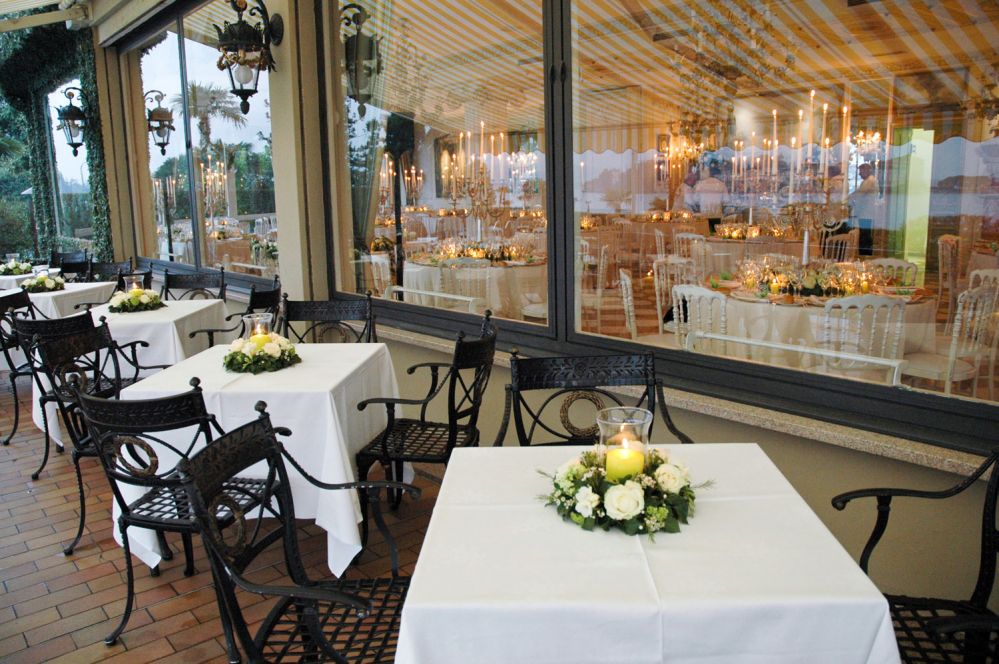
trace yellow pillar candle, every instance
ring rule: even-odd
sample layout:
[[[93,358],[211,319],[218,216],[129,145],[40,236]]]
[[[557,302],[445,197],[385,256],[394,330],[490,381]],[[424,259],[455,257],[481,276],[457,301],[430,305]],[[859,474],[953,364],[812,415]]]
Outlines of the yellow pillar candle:
[[[606,454],[606,477],[608,481],[616,481],[624,478],[642,473],[644,469],[645,461],[644,453],[638,450],[624,447],[609,448]]]
[[[264,330],[263,326],[258,325],[254,330],[254,333],[249,340],[260,348],[271,341],[269,335]]]
[[[779,282],[775,279],[770,282],[769,290],[773,294],[778,294],[780,289]]]
[[[866,280],[862,280],[860,285],[861,287],[861,292],[865,294],[869,293],[870,289],[869,282],[865,279]]]

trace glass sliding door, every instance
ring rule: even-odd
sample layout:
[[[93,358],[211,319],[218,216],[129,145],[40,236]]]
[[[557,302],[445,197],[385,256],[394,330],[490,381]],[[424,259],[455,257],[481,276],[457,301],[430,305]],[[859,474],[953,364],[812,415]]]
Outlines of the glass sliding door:
[[[548,318],[548,212],[546,208],[544,98],[541,2],[484,2],[380,0],[364,4],[363,16],[354,5],[342,11],[347,27],[338,26],[343,72],[344,105],[342,111],[350,184],[349,222],[339,224],[337,240],[352,248],[350,267],[340,274],[343,289],[430,307],[478,314],[489,308],[498,317],[543,324]]]
[[[770,3],[604,2],[572,2],[572,162],[575,208],[577,330],[657,346],[890,385],[906,385],[975,398],[994,399],[994,284],[999,238],[999,83],[993,43],[999,26],[999,7],[993,3],[848,3],[841,0],[785,0]]]

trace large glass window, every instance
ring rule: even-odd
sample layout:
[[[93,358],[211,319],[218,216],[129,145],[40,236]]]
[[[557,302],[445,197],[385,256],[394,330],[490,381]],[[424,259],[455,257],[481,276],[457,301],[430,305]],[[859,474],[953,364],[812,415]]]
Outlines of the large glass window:
[[[479,313],[488,308],[500,317],[544,324],[548,316],[548,215],[546,210],[544,100],[541,2],[438,3],[430,12],[424,2],[382,0],[367,4],[359,35],[353,24],[340,31],[344,41],[345,139],[350,178],[350,223],[340,224],[340,240],[352,248],[352,270],[339,275],[345,290],[365,292],[427,306]],[[356,21],[356,6],[344,9],[344,18]]]
[[[572,2],[572,158],[575,194],[577,330],[631,341],[888,384],[902,384],[963,396],[994,399],[996,274],[999,267],[999,75],[994,46],[999,20],[999,7],[993,3],[856,3],[839,0],[788,0],[766,3],[663,3],[641,0],[632,3]]]
[[[86,145],[82,143],[76,148],[76,155],[68,144],[58,118],[58,110],[71,102],[66,93],[73,95],[72,102],[75,106],[81,106],[79,79],[68,82],[48,95],[48,100],[53,130],[52,137],[54,151],[53,190],[55,197],[56,230],[57,236],[55,245],[63,251],[70,251],[80,248],[89,248],[91,243],[93,218],[93,206],[89,182],[89,172],[86,155]]]

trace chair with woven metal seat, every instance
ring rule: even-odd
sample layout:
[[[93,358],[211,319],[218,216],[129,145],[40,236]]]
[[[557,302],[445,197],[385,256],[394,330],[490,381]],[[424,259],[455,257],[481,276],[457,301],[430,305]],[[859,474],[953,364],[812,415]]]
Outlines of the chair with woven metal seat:
[[[973,473],[951,488],[935,491],[905,489],[879,488],[847,492],[832,498],[832,506],[842,511],[850,501],[861,498],[877,498],[877,515],[873,530],[865,545],[859,560],[860,566],[867,574],[871,555],[888,527],[893,498],[921,498],[937,500],[951,498],[976,485],[991,470],[986,488],[983,508],[980,558],[977,580],[970,598],[963,600],[886,594],[902,661],[911,664],[935,662],[959,662],[964,664],[994,662],[999,658],[999,618],[988,606],[995,578],[999,535],[995,527],[997,502],[999,491],[999,449],[995,449]]]
[[[478,417],[483,395],[490,376],[495,351],[496,333],[490,322],[490,312],[487,311],[479,339],[467,339],[462,331],[457,337],[451,363],[430,362],[413,365],[406,370],[410,376],[420,369],[429,369],[431,385],[422,399],[384,398],[367,399],[358,403],[358,409],[363,410],[372,405],[384,405],[387,413],[387,424],[384,430],[356,454],[358,477],[362,480],[367,478],[369,470],[376,462],[382,465],[389,480],[402,479],[404,462],[414,462],[447,464],[455,447],[473,447],[479,445]],[[446,423],[427,420],[427,410],[430,403],[445,389],[447,393],[448,417]],[[419,418],[397,418],[396,408],[400,406],[419,407]],[[394,495],[394,507],[398,506],[400,495]],[[446,372],[443,377],[439,375],[442,369]]]
[[[245,657],[252,662],[392,662],[395,656],[402,610],[411,579],[399,574],[397,548],[380,511],[379,491],[389,489],[419,495],[418,488],[395,482],[354,482],[338,484],[321,483],[300,467],[277,440],[263,401],[257,404],[259,418],[224,435],[189,459],[178,464],[212,569],[221,614],[228,619]],[[344,578],[319,582],[308,577],[298,544],[293,499],[285,459],[311,483],[325,490],[365,491],[371,513],[388,546],[392,567],[389,578]],[[241,509],[224,490],[225,483],[258,463],[266,477],[275,479],[266,486],[274,500],[263,502],[252,512]],[[251,574],[256,559],[280,542],[286,571],[291,581],[278,586],[257,582]],[[278,598],[255,633],[251,633],[240,599],[247,594]],[[256,524],[248,524],[245,517],[256,517]]]
[[[161,296],[164,300],[173,299],[177,300],[190,299],[226,299],[226,284],[224,267],[212,271],[188,273],[171,273],[168,268],[164,273],[164,279],[161,291]],[[176,291],[180,291],[180,295],[173,294]]]
[[[364,298],[355,298],[318,301],[300,301],[290,300],[286,293],[282,298],[280,322],[281,334],[287,338],[301,343],[313,336],[318,340],[335,340],[343,342],[361,342],[368,343],[377,341],[375,322],[372,309],[372,294],[369,290]],[[292,323],[304,324],[293,328]]]
[[[13,321],[14,316],[31,319],[44,318],[43,314],[34,307],[27,292],[23,290],[16,290],[9,294],[0,296],[0,350],[6,363],[13,396],[13,421],[10,433],[0,441],[6,447],[18,430],[20,415],[20,405],[17,388],[17,378],[32,377],[31,367],[20,347]]]
[[[77,391],[76,401],[83,416],[87,433],[93,442],[120,512],[117,522],[125,557],[127,585],[126,604],[119,624],[105,640],[106,645],[113,645],[127,624],[134,603],[134,577],[128,527],[146,528],[156,531],[163,559],[170,560],[173,555],[163,536],[164,532],[180,532],[185,555],[185,577],[195,573],[192,537],[198,530],[186,492],[176,471],[176,464],[182,459],[190,458],[194,449],[212,444],[214,438],[223,433],[214,416],[208,413],[198,379],[192,378],[190,391],[162,398],[135,400],[105,399]],[[223,491],[245,511],[257,506],[265,494],[266,480],[239,477],[228,481]],[[224,623],[228,643],[232,642],[228,623]],[[154,577],[159,574],[158,565],[151,570]]]
[[[512,417],[518,443],[523,446],[560,444],[579,445],[592,444],[598,440],[598,430],[594,424],[595,412],[607,407],[620,406],[635,406],[659,413],[668,431],[682,443],[693,443],[692,439],[676,427],[669,413],[664,394],[662,381],[656,377],[653,353],[614,355],[522,358],[514,350],[510,358],[511,382],[506,388],[506,400],[502,423],[493,446],[502,446]],[[594,412],[582,417],[586,425],[578,426],[572,420],[573,405],[583,402],[589,404]],[[613,390],[622,387],[645,388],[637,399],[628,399]],[[531,393],[542,394],[536,399],[530,399]]]
[[[196,330],[189,333],[189,338],[193,339],[200,334],[205,334],[208,338],[208,346],[214,346],[216,334],[229,334],[236,332],[237,338],[246,334],[245,323],[242,317],[254,313],[269,313],[275,318],[278,314],[282,299],[282,295],[279,280],[275,276],[272,288],[268,289],[257,290],[256,285],[251,286],[246,308],[242,311],[227,315],[224,320],[228,322],[234,319],[238,319],[234,326],[223,328],[213,328]]]

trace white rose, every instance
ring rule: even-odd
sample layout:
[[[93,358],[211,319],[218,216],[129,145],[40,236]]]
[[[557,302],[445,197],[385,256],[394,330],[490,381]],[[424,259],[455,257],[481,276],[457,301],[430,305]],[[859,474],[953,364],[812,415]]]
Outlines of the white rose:
[[[614,520],[625,520],[635,517],[644,510],[644,493],[640,485],[636,482],[630,480],[621,485],[611,486],[606,492],[604,498],[606,514]]]
[[[240,338],[236,338],[230,345],[229,350],[231,352],[241,352],[244,346],[244,340]]]
[[[278,334],[274,332],[270,332],[268,336],[270,337],[271,342],[277,343],[282,338]]]
[[[245,343],[241,350],[242,353],[247,356],[252,357],[256,355],[259,349],[256,343],[249,342]]]
[[[139,302],[143,304],[146,304],[150,303],[151,299],[148,295],[144,293],[139,298]]]
[[[588,486],[583,486],[576,492],[575,499],[575,511],[585,518],[591,517],[595,508],[600,504],[600,496],[596,493]]]
[[[578,458],[573,458],[564,463],[556,470],[554,483],[560,488],[567,489],[571,488],[576,475],[576,470],[582,467]]]
[[[276,343],[279,345],[282,350],[287,350],[293,348],[292,343],[287,339],[280,336]]]
[[[273,342],[268,342],[262,347],[262,351],[274,358],[278,358],[281,354],[281,350],[278,344]]]
[[[670,463],[664,463],[655,470],[655,478],[661,490],[672,493],[678,493],[685,486],[689,483],[686,468]]]
[[[44,283],[46,288],[50,289],[55,287],[56,283],[53,279],[46,279]]]

